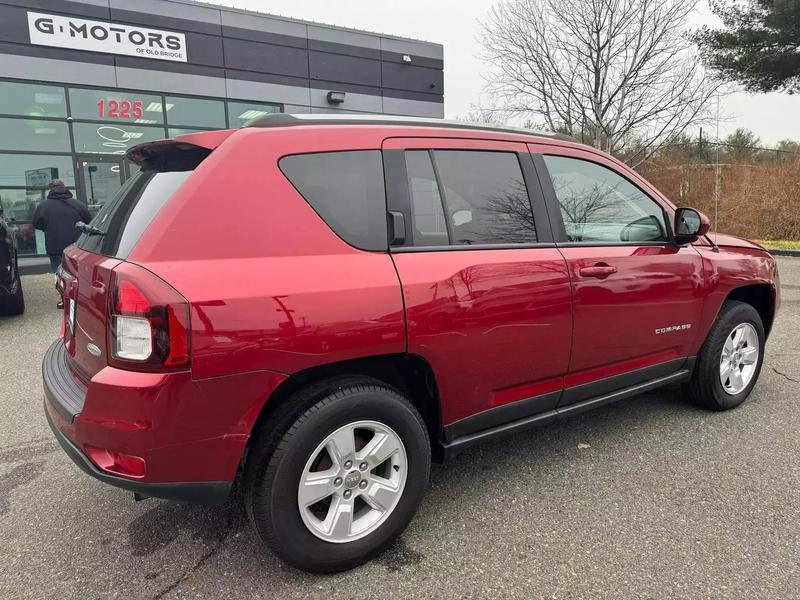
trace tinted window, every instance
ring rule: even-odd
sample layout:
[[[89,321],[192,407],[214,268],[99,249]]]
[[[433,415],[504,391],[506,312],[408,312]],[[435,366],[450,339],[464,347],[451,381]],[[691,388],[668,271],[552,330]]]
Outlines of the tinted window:
[[[462,151],[443,150],[434,152],[434,159],[442,188],[446,217],[450,226],[452,244],[490,244],[535,243],[537,239],[533,215],[527,191],[517,154],[506,152]]]
[[[411,212],[414,244],[418,246],[447,245],[449,242],[442,201],[428,150],[405,151],[409,190],[411,198]]]
[[[18,151],[70,152],[70,143],[67,123],[49,120],[33,119],[0,118],[0,149]]]
[[[228,102],[228,113],[229,127],[234,128],[242,127],[245,123],[255,118],[269,114],[280,112],[279,106],[256,103]]]
[[[91,224],[104,233],[100,235],[83,234],[76,243],[82,249],[97,253],[120,258],[125,258],[160,209],[193,171],[169,171],[168,172],[140,171],[126,182],[113,200],[106,203],[96,215]]]
[[[340,237],[353,246],[368,250],[387,250],[387,216],[381,151],[347,151],[287,156],[279,161],[281,170],[313,208]]]
[[[66,102],[63,88],[36,84],[5,82],[0,82],[0,114],[5,114],[35,117],[35,116],[66,117]]]
[[[127,92],[119,90],[105,90],[77,89],[73,88],[69,90],[71,116],[77,119],[107,120],[119,123],[160,124],[164,122],[164,108],[160,95],[143,94],[138,92]]]
[[[25,221],[31,221],[36,206],[45,199],[46,194],[46,190],[37,188],[29,188],[25,189],[0,189],[0,207],[3,209],[6,220]],[[31,243],[36,244],[35,233],[31,230]],[[72,187],[71,191],[75,196],[75,191]],[[40,235],[43,241],[43,236]]]
[[[222,101],[167,96],[165,100],[165,110],[167,118],[167,122],[171,125],[196,126],[214,128],[224,128],[226,124],[225,117],[225,107]]]
[[[640,242],[668,240],[663,210],[657,203],[626,179],[612,170],[592,162],[571,158],[552,156],[544,156],[560,207],[568,240],[574,242]]]
[[[165,131],[163,127],[145,127],[121,123],[73,123],[73,130],[76,152],[87,153],[123,154],[131,147],[138,144],[165,138]]]
[[[169,128],[167,138],[174,138],[180,135],[184,135],[206,131],[208,130],[189,128]]]
[[[45,187],[51,179],[58,178],[63,180],[69,188],[75,185],[74,167],[70,156],[35,155],[31,154],[0,154],[0,186]]]

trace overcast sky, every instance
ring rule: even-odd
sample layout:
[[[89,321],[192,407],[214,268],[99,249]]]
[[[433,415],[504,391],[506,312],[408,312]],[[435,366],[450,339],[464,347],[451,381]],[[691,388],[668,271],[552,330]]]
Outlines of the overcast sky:
[[[443,43],[445,56],[445,113],[448,118],[464,115],[479,98],[484,83],[481,75],[486,69],[479,57],[479,21],[485,17],[488,9],[497,0],[212,0],[213,3],[331,24]],[[728,118],[719,124],[721,138],[739,126],[753,130],[765,144],[772,144],[786,137],[800,140],[800,95],[736,93],[721,99],[721,113]],[[715,23],[705,0],[701,0],[697,14],[693,15],[691,27]]]

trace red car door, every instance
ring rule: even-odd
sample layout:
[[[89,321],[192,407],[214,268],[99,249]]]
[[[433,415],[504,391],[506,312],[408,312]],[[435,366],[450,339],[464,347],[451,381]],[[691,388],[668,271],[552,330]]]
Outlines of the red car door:
[[[427,359],[436,374],[446,441],[556,408],[568,364],[572,323],[569,277],[564,259],[555,247],[531,156],[523,143],[449,138],[392,138],[383,143],[389,209],[396,232],[391,252],[402,286],[407,322],[408,352]]]
[[[678,247],[672,240],[673,209],[656,191],[629,169],[599,154],[578,149],[544,145],[529,145],[540,176],[559,248],[567,263],[573,289],[574,319],[572,353],[561,406],[663,377],[668,377],[688,368],[691,358],[687,358],[699,327],[704,293],[702,259],[692,246]]]

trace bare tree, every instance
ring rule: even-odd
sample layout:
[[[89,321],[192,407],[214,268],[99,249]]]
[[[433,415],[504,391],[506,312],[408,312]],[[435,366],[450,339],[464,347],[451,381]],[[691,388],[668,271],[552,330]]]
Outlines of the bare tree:
[[[462,116],[457,116],[456,120],[472,123],[489,124],[502,124],[506,122],[507,118],[503,110],[497,107],[487,107],[480,103],[472,103],[467,113]]]
[[[634,166],[643,162],[666,140],[709,118],[708,103],[719,87],[704,75],[692,43],[684,32],[686,19],[698,0],[504,0],[491,9],[483,28],[483,55],[493,68],[488,76],[489,90],[504,112],[537,121],[554,131],[566,133],[622,157]]]

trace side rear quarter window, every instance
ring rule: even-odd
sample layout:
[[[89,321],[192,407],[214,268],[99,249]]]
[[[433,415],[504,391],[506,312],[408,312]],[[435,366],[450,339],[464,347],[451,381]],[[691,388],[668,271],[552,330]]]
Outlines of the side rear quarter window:
[[[347,151],[316,153],[286,156],[279,161],[280,169],[298,191],[334,232],[347,243],[360,249],[378,251],[388,249],[387,216],[382,156],[379,150]]]
[[[568,241],[576,243],[647,242],[664,242],[669,240],[663,208],[654,200],[620,174],[604,166],[585,160],[563,156],[543,155],[558,202]]]

